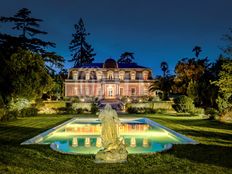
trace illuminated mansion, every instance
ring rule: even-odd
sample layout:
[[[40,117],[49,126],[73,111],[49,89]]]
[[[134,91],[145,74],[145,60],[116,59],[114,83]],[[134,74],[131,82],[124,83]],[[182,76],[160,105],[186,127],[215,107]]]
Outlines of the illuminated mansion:
[[[136,97],[141,96],[146,96],[150,95],[149,90],[148,91],[150,85],[153,81],[152,74],[152,69],[138,65],[135,63],[128,63],[130,64],[122,63],[118,63],[113,59],[108,59],[103,63],[93,63],[83,66],[79,66],[69,69],[68,77],[65,81],[65,96],[70,96],[87,97],[92,96],[107,99],[119,99],[124,96],[132,96]]]

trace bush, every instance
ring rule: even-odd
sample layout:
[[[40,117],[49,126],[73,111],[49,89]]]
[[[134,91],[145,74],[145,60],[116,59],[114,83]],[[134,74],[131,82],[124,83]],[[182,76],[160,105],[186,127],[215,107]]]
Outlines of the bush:
[[[128,107],[127,112],[130,114],[152,114],[156,113],[156,110],[151,108],[146,108],[142,107],[138,108],[134,107]]]
[[[21,110],[21,114],[19,114],[23,117],[34,116],[38,115],[38,109],[34,108],[35,107],[31,107],[29,108],[25,108]]]
[[[13,111],[16,110],[20,111],[25,108],[27,108],[31,106],[31,104],[29,100],[25,98],[18,98],[14,100],[12,100],[9,104],[9,110]]]
[[[128,107],[127,110],[128,113],[131,114],[136,114],[137,113],[137,109],[132,107]]]
[[[6,113],[3,121],[7,121],[16,119],[19,115],[19,111],[17,110],[13,110],[11,111],[7,111]]]
[[[2,108],[0,108],[0,121],[4,121],[3,120],[6,114],[6,109]]]
[[[166,109],[158,108],[160,109],[156,109],[156,112],[160,114],[164,114],[168,112],[167,111]]]
[[[219,120],[219,121],[224,122],[232,123],[232,106],[230,107],[229,107],[225,109],[224,110],[220,115]]]
[[[39,99],[41,98],[35,100],[35,107],[37,108],[45,106],[44,101],[43,103],[43,99]]]
[[[149,108],[145,108],[145,113],[148,114],[153,114],[157,112],[155,109]]]
[[[205,113],[204,109],[202,108],[194,108],[194,111],[190,114],[197,115],[204,115]]]
[[[194,113],[195,107],[193,103],[193,100],[189,97],[183,95],[181,96],[180,96],[174,99],[174,103],[175,103],[173,106],[173,107],[177,112],[182,113]]]
[[[83,114],[85,110],[86,109],[79,108],[77,109],[76,110],[76,114]]]
[[[216,117],[219,113],[216,109],[212,108],[206,108],[205,113],[209,118],[210,119],[215,119]]]
[[[91,106],[91,113],[94,114],[95,114],[99,111],[97,105],[93,103]]]
[[[66,113],[69,114],[76,114],[77,113],[76,110],[72,109],[74,108],[69,107],[68,109],[67,107]]]
[[[80,102],[80,101],[79,97],[70,97],[70,101],[74,103],[76,103]]]

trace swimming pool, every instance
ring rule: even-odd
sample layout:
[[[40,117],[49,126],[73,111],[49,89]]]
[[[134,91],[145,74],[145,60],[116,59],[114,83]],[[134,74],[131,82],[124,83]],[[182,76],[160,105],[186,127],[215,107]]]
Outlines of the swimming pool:
[[[101,148],[101,140],[100,136],[101,132],[101,122],[96,118],[74,118],[70,120],[45,132],[42,133],[20,144],[22,145],[35,144],[50,144],[51,149],[58,151],[62,153],[73,154],[96,154]],[[176,132],[153,121],[147,118],[120,118],[121,124],[120,129],[119,127],[120,136],[124,138],[124,143],[126,144],[127,150],[129,154],[150,153],[159,152],[170,149],[172,146],[172,144],[197,144],[197,142],[183,135]]]

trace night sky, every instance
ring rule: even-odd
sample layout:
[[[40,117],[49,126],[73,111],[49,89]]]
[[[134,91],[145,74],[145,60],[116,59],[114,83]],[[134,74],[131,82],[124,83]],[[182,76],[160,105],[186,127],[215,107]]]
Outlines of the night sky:
[[[95,62],[103,62],[107,57],[118,58],[122,52],[127,51],[135,52],[136,63],[152,68],[155,75],[161,74],[160,67],[161,61],[167,61],[172,74],[177,61],[181,58],[193,56],[192,49],[195,45],[201,46],[203,50],[201,57],[208,56],[210,60],[215,60],[222,51],[219,49],[227,44],[222,39],[223,34],[229,33],[229,28],[232,27],[232,0],[114,0],[37,0],[0,0],[0,16],[13,16],[17,10],[24,7],[29,8],[32,12],[32,16],[38,18],[45,20],[41,25],[41,29],[47,31],[49,35],[41,37],[47,40],[52,41],[57,44],[55,51],[64,57],[66,60],[70,59],[70,53],[68,48],[71,36],[74,31],[73,25],[78,22],[81,16],[86,24],[86,30],[92,34],[87,38],[94,48],[96,53]],[[66,61],[64,66],[69,69],[73,64]],[[6,29],[2,24],[0,30],[4,31]]]

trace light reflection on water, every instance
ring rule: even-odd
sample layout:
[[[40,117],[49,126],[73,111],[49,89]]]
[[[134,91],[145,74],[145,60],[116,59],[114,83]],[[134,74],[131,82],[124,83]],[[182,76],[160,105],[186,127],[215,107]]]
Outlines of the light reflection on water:
[[[48,144],[55,143],[57,150],[67,153],[88,154],[96,154],[101,148],[101,137],[100,139],[101,124],[97,123],[77,123],[73,122],[72,124],[68,124],[56,131],[46,136],[41,143]],[[124,138],[124,142],[126,145],[129,153],[147,153],[163,151],[166,148],[167,144],[174,143],[181,143],[182,140],[178,137],[174,135],[159,127],[153,127],[147,124],[143,123],[125,123],[120,126],[120,135]]]

